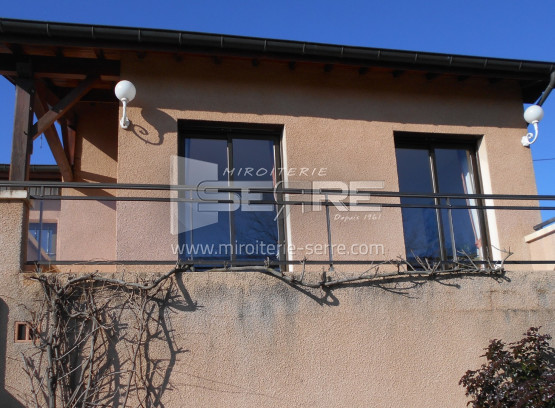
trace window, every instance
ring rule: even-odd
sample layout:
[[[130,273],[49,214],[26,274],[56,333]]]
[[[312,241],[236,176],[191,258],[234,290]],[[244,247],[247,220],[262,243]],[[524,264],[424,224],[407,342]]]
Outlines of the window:
[[[218,261],[260,261],[279,258],[283,239],[283,226],[278,216],[280,212],[275,204],[249,204],[248,201],[273,201],[275,195],[271,192],[260,194],[247,194],[243,191],[235,193],[217,193],[212,189],[199,192],[188,191],[180,195],[200,202],[180,204],[179,211],[181,259],[204,259]],[[180,170],[180,183],[201,188],[220,187],[235,187],[243,189],[250,187],[273,189],[280,177],[280,145],[281,126],[253,126],[237,124],[194,121],[179,121],[180,141],[180,156],[184,157]],[[230,200],[234,203],[201,202],[206,199]]]
[[[15,343],[25,343],[33,341],[34,335],[33,330],[31,324],[27,322],[15,322],[14,332],[15,336]]]
[[[396,153],[400,193],[413,193],[478,194],[479,188],[476,157],[474,143],[460,144],[451,144],[438,140],[426,140],[425,136],[396,137]],[[432,260],[455,261],[459,258],[483,259],[485,255],[485,223],[482,211],[475,209],[446,209],[402,207],[402,216],[407,260],[412,263],[418,258],[426,258]],[[401,197],[401,203],[409,205],[432,205],[475,206],[480,204],[479,200],[463,198],[458,199]]]
[[[27,255],[28,261],[56,260],[56,255],[57,223],[45,223],[29,222],[28,246]]]

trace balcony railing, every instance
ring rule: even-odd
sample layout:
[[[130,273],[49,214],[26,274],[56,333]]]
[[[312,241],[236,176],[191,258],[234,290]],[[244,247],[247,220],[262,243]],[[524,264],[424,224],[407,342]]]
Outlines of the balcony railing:
[[[390,191],[259,187],[208,187],[201,190],[196,186],[151,184],[35,182],[19,182],[1,181],[0,189],[27,189],[32,205],[29,214],[29,236],[27,248],[27,265],[171,265],[177,262],[197,267],[261,265],[283,267],[287,265],[364,265],[388,259],[405,264],[407,259],[399,256],[404,249],[402,237],[390,237],[386,247],[380,236],[403,231],[401,209],[418,209],[435,210],[453,224],[452,213],[462,210],[484,213],[488,212],[555,210],[555,206],[539,206],[537,200],[554,201],[555,195],[406,193]],[[218,206],[213,212],[220,213],[233,228],[240,229],[239,221],[230,220],[232,216],[226,213],[239,206],[249,207],[249,229],[260,228],[246,242],[263,244],[276,243],[275,251],[239,256],[233,241],[235,232],[224,231],[223,237],[214,235],[212,250],[222,252],[222,247],[230,252],[220,256],[181,250],[186,243],[194,245],[193,237],[205,245],[211,244],[210,238],[192,231],[202,227],[180,224],[180,220],[193,217],[190,208],[196,204]],[[491,263],[522,264],[555,264],[554,259],[502,259],[502,253],[492,249],[487,256]],[[256,220],[257,206],[273,207],[277,225],[274,235],[263,235],[268,221]],[[354,237],[364,241],[365,248],[354,253]],[[468,257],[471,262],[486,257],[473,254]],[[438,259],[439,263],[451,263],[452,259]],[[291,242],[301,243],[292,251]],[[350,250],[339,251],[350,244]],[[322,251],[314,251],[316,243]],[[320,242],[313,243],[315,236]]]

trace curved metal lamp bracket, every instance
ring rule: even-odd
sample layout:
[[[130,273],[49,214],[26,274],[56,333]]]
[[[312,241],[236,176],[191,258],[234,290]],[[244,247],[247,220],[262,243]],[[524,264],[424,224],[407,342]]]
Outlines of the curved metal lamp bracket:
[[[521,143],[524,147],[528,147],[536,141],[539,132],[538,121],[533,121],[532,124],[534,128],[534,133],[529,132],[529,133],[521,138]]]

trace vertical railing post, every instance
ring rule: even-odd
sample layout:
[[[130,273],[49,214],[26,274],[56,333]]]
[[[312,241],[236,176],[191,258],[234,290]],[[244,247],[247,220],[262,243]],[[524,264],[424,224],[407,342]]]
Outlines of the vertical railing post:
[[[40,194],[39,215],[39,225],[37,241],[37,248],[38,254],[37,258],[38,262],[43,260],[41,248],[42,246],[43,222],[43,205],[44,199],[43,201],[44,193],[44,186],[40,186]]]
[[[329,207],[328,194],[325,194],[326,217],[327,228],[328,244],[329,266],[329,270],[332,271],[334,270],[333,263],[333,249],[332,244],[331,227],[330,220]]]

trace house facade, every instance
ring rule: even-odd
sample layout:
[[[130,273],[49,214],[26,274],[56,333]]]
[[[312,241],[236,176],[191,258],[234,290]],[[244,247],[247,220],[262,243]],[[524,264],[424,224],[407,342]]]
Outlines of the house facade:
[[[161,361],[172,361],[171,375],[160,401],[165,407],[196,406],[465,406],[467,399],[457,382],[467,369],[479,367],[481,352],[491,338],[515,340],[531,325],[555,335],[554,284],[555,230],[548,226],[534,233],[533,227],[541,222],[530,151],[519,143],[526,130],[521,107],[544,96],[555,66],[550,63],[410,52],[147,29],[64,24],[0,19],[0,70],[16,86],[16,107],[9,189],[0,198],[2,226],[2,326],[0,380],[4,400],[19,407],[29,390],[22,382],[21,351],[30,344],[13,342],[15,322],[28,322],[40,287],[27,279],[35,273],[78,274],[97,271],[112,276],[157,275],[178,262],[188,268],[176,278],[187,307],[172,314],[172,337],[183,354],[152,345]],[[29,140],[44,133],[66,185],[49,184],[58,191],[23,190],[28,172]],[[130,125],[119,126],[124,110],[112,90],[121,79],[131,81],[137,94],[124,108]],[[314,288],[297,286],[294,281],[315,283]],[[259,266],[276,271],[278,276],[260,272]],[[477,267],[472,274],[462,264]]]

